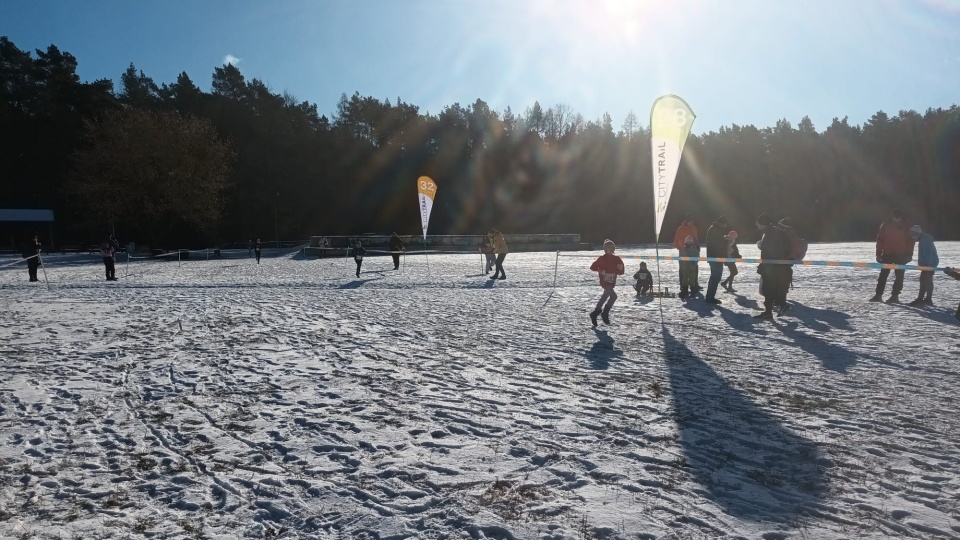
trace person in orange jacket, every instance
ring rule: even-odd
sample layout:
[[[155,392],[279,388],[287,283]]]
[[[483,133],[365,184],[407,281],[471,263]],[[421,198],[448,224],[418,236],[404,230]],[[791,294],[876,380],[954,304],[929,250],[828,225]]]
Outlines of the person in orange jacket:
[[[700,245],[698,233],[692,214],[686,214],[681,224],[676,231],[673,244],[682,257],[684,252],[688,252],[691,248],[687,246],[685,241],[688,236],[693,238],[693,245],[699,255]],[[697,277],[694,275],[694,282],[690,289],[691,294],[699,292],[703,289],[697,282]],[[681,294],[687,289],[683,283],[683,275],[681,275]]]

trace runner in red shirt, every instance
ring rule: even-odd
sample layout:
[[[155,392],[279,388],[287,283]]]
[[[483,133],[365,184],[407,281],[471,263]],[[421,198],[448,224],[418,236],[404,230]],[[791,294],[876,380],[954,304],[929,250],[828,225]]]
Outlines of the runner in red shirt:
[[[604,291],[590,317],[594,326],[597,326],[597,315],[601,316],[604,323],[609,324],[609,312],[617,297],[614,289],[618,275],[624,275],[624,264],[621,258],[613,254],[616,248],[615,243],[607,238],[603,244],[605,254],[598,258],[590,267],[591,271],[598,271],[600,283]]]

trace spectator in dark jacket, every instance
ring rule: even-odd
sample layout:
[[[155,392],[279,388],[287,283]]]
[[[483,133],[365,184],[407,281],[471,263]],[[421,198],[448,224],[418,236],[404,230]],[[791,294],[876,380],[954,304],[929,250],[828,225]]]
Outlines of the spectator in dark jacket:
[[[362,246],[361,241],[357,240],[355,244],[354,251],[354,259],[356,263],[356,277],[360,278],[360,273],[363,260],[366,250]]]
[[[910,235],[908,226],[901,211],[896,208],[892,213],[890,219],[883,222],[879,229],[876,241],[876,259],[878,263],[889,264],[907,264],[913,259],[914,249],[914,241]],[[899,295],[903,286],[904,270],[898,268],[895,272],[895,279],[888,303],[894,303],[899,302]],[[890,272],[890,268],[883,268],[880,272],[874,298],[870,298],[870,302],[881,302],[886,283]]]
[[[106,276],[106,280],[111,281],[116,281],[115,272],[115,255],[119,245],[111,234],[101,242],[100,253],[104,263]]]
[[[394,265],[394,270],[398,270],[400,265],[400,256],[403,251],[405,251],[405,246],[399,236],[394,232],[390,239],[389,246]]]
[[[40,280],[37,277],[37,271],[41,263],[40,257],[41,245],[36,234],[32,239],[23,245],[22,253],[23,257],[27,260],[29,280],[31,282],[36,282]]]
[[[721,215],[708,229],[706,236],[706,256],[709,258],[726,258],[728,255],[728,243],[725,237],[730,228],[725,217]],[[721,280],[724,266],[724,262],[708,262],[710,269],[710,278],[709,278],[705,302],[713,304],[721,304],[721,301],[715,297],[717,289]]]
[[[757,271],[761,277],[761,291],[764,298],[764,311],[754,317],[762,319],[773,319],[773,307],[778,307],[778,314],[783,314],[787,308],[786,300],[789,283],[788,265],[768,263],[764,262],[759,265]],[[775,226],[772,219],[766,214],[762,213],[757,217],[756,222],[758,228],[763,234],[760,243],[760,255],[762,260],[788,260],[789,248],[789,242],[784,231]]]

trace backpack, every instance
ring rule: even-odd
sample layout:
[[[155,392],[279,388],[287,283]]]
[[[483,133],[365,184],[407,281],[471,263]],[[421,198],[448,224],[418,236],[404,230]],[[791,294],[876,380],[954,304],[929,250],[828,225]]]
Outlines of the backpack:
[[[808,246],[808,242],[804,239],[796,235],[790,235],[790,250],[789,259],[794,260],[801,260],[805,258]]]

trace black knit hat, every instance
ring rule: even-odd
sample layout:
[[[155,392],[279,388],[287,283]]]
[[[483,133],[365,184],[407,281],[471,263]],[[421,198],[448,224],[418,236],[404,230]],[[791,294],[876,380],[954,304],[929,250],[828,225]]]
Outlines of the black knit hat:
[[[771,218],[765,213],[761,213],[761,214],[757,216],[756,221],[757,224],[762,225],[769,225],[773,222]]]

